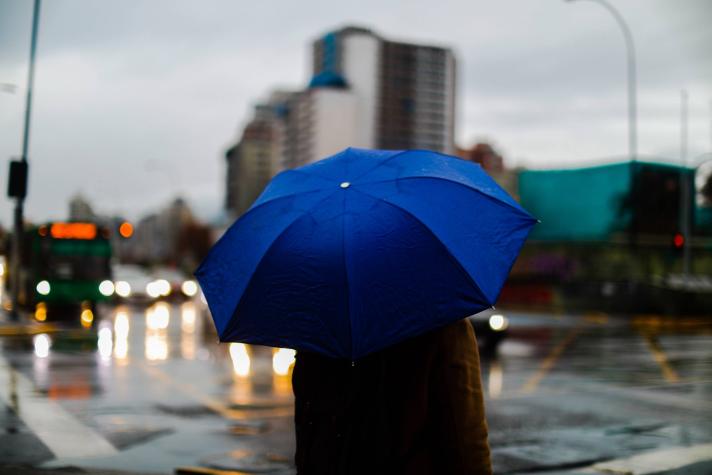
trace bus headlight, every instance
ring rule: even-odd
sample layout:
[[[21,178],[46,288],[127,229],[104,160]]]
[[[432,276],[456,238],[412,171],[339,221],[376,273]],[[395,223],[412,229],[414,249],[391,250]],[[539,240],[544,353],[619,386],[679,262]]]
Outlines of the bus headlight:
[[[37,284],[36,288],[37,292],[41,295],[48,295],[50,292],[51,288],[49,282],[46,280],[42,280]]]
[[[115,288],[114,283],[109,280],[103,280],[99,285],[99,292],[103,295],[107,297],[108,297],[114,294]]]
[[[125,281],[117,281],[115,284],[115,291],[117,295],[124,298],[129,297],[131,294],[131,287],[129,283]]]
[[[196,295],[198,290],[198,287],[195,281],[191,280],[187,280],[185,281],[184,281],[181,287],[182,292],[188,297],[192,297]]]

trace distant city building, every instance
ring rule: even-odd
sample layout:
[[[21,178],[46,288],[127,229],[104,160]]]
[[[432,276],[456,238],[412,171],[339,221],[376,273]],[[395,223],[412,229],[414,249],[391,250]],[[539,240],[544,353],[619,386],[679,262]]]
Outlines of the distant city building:
[[[129,242],[131,243],[131,254],[132,260],[145,263],[168,262],[175,263],[179,238],[182,231],[185,227],[195,222],[192,212],[185,201],[181,198],[176,198],[169,206],[157,213],[146,216],[139,220],[135,228],[134,235]]]
[[[457,155],[461,158],[480,164],[485,171],[489,173],[501,173],[504,169],[504,164],[502,156],[488,143],[478,143],[469,149],[457,149]]]
[[[245,128],[240,141],[226,152],[227,165],[226,208],[239,215],[247,210],[281,166],[282,160],[283,125],[276,115],[274,104],[264,104],[256,107],[254,117]]]
[[[452,51],[446,48],[389,41],[364,28],[346,27],[325,35],[313,43],[313,75],[306,90],[288,92],[278,91],[271,94],[268,100],[256,107],[254,116],[245,128],[239,142],[227,151],[227,176],[226,209],[236,215],[242,214],[259,194],[269,179],[280,170],[300,166],[333,154],[349,146],[368,148],[397,149],[419,148],[454,153],[456,63]]]
[[[96,216],[88,200],[84,196],[78,193],[72,197],[69,202],[69,221],[92,221],[96,219]]]

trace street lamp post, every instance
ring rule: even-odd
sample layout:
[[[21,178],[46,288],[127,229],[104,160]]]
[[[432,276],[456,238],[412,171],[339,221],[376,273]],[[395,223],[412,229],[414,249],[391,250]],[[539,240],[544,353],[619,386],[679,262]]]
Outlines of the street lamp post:
[[[629,233],[629,243],[633,248],[637,242],[638,226],[638,221],[636,214],[638,207],[639,193],[637,183],[637,95],[636,62],[635,46],[632,34],[622,15],[609,3],[605,0],[585,0],[597,3],[602,6],[612,15],[622,31],[625,40],[627,56],[628,133],[628,151],[631,163],[630,191],[631,201],[631,221]],[[580,1],[582,0],[564,0],[568,2]]]
[[[628,94],[628,143],[630,160],[635,161],[637,157],[637,93],[636,70],[636,58],[634,40],[631,32],[627,24],[621,14],[610,4],[605,0],[583,0],[598,3],[610,12],[622,30],[626,45],[627,55],[627,72]],[[564,0],[568,2],[581,1],[581,0]]]

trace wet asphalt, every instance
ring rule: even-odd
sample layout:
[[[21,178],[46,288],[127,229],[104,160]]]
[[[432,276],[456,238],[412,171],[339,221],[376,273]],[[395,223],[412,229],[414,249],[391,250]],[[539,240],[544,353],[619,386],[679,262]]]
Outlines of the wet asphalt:
[[[254,473],[294,474],[292,462],[294,447],[292,394],[288,370],[291,354],[267,348],[219,344],[204,304],[199,300],[109,306],[103,308],[91,330],[8,320],[0,315],[0,473],[52,473],[61,467],[77,467],[56,473],[104,473],[109,470],[137,473],[199,473],[190,467]],[[508,311],[509,333],[494,354],[483,354],[482,368],[495,473],[591,473],[593,464],[676,447],[689,447],[712,442],[712,318],[615,317],[603,314],[577,315]],[[658,473],[712,473],[712,463],[704,460],[686,465],[688,472],[670,471]]]

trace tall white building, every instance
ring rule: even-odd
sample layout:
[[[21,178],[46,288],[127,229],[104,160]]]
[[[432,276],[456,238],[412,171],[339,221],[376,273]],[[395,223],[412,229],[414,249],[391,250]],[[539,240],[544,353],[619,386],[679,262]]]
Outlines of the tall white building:
[[[450,49],[435,46],[411,44],[386,40],[366,28],[346,27],[336,31],[328,33],[313,43],[313,77],[309,87],[318,87],[343,82],[356,99],[356,109],[351,113],[357,128],[354,146],[372,148],[395,149],[423,148],[449,153],[454,153],[456,66],[454,55]]]
[[[258,195],[268,179],[256,170],[267,170],[270,178],[281,169],[297,167],[324,158],[348,147],[391,149],[427,149],[454,154],[456,61],[450,48],[389,41],[364,28],[346,27],[326,34],[313,42],[313,73],[308,87],[300,91],[273,93],[265,103],[257,107],[254,118],[246,127],[240,141],[227,154],[228,163],[226,208],[239,216]]]

